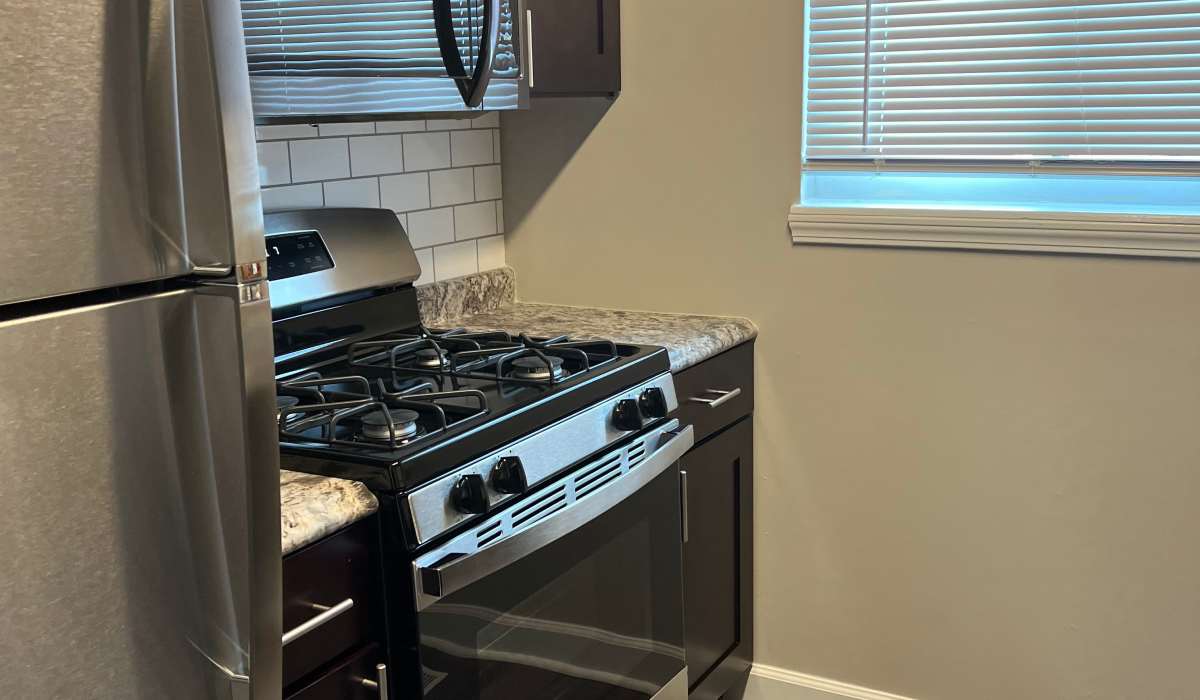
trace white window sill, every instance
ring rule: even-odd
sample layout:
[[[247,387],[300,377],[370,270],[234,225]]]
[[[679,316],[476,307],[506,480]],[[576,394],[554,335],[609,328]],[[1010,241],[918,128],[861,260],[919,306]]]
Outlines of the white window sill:
[[[1174,258],[1200,258],[1200,218],[1183,216],[1029,212],[1025,211],[876,208],[862,207],[818,207],[797,205],[792,208],[788,219],[794,244],[811,244],[1038,252]]]

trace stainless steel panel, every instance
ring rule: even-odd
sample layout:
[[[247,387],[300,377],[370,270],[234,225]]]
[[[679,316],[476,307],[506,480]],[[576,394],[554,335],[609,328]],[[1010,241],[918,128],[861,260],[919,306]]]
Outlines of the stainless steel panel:
[[[6,175],[0,182],[0,239],[4,240],[4,274],[0,276],[0,304],[201,272],[226,275],[236,263],[264,259],[253,120],[236,0],[84,0],[67,4],[15,0],[0,27],[0,58],[10,79],[0,81],[0,104],[6,119],[0,152]]]
[[[672,420],[645,439],[655,447],[643,461],[632,461],[623,450],[616,455],[603,457],[545,490],[554,493],[545,505],[544,513],[529,518],[517,525],[512,509],[495,517],[418,558],[412,565],[417,611],[423,610],[438,600],[506,567],[583,526],[635,493],[680,459],[694,444],[694,431],[690,425],[679,430],[678,420]],[[602,476],[580,476],[595,466],[600,466],[606,473]],[[428,579],[437,580],[437,591],[429,591],[424,582]],[[603,483],[586,492],[581,490],[589,479],[592,484]],[[481,544],[483,532],[487,533],[487,544]],[[540,503],[529,510],[542,510]]]
[[[265,215],[265,225],[269,236],[308,231],[318,231],[335,265],[329,269],[270,282],[273,308],[281,308],[356,291],[414,282],[421,274],[420,264],[395,213],[390,210],[358,208],[327,208],[276,212]],[[276,254],[271,248],[268,239],[268,254]]]
[[[642,384],[624,391],[490,454],[476,460],[412,492],[406,497],[413,520],[413,526],[418,544],[426,542],[473,516],[461,513],[451,506],[449,496],[452,485],[462,477],[472,473],[483,476],[486,484],[491,470],[502,456],[516,456],[520,458],[531,488],[579,461],[632,434],[612,427],[611,418],[616,403],[623,399],[637,399],[644,390],[654,387],[664,391],[670,413],[678,407],[672,374],[665,373]],[[495,507],[521,496],[496,492],[488,485],[489,503]]]
[[[239,0],[177,0],[179,36],[180,127],[184,179],[187,197],[187,224],[189,251],[196,266],[218,272],[223,268],[265,260],[259,174],[252,107]]]
[[[372,78],[253,76],[250,80],[253,96],[255,117],[261,122],[281,119],[296,121],[301,119],[348,115],[386,115],[416,112],[440,114],[511,110],[527,108],[529,104],[528,88],[523,80],[493,78],[490,83],[480,107],[472,108],[465,105],[455,81],[449,78]]]
[[[7,77],[0,81],[0,107],[6,123],[0,138],[0,160],[6,171],[0,181],[0,240],[4,241],[4,262],[0,282],[0,303],[182,274],[188,272],[175,125],[172,13],[171,0],[84,0],[68,3],[17,0],[7,3],[0,27],[0,61]]]
[[[272,401],[268,302],[239,303],[240,289],[232,287],[177,291],[127,301],[0,322],[0,380],[9,398],[0,405],[0,450],[5,456],[6,475],[0,482],[0,558],[6,563],[0,594],[0,697],[209,698],[240,693],[226,674],[252,675],[253,697],[279,697],[278,656],[280,630],[278,465],[271,428]],[[273,635],[274,649],[259,640]]]

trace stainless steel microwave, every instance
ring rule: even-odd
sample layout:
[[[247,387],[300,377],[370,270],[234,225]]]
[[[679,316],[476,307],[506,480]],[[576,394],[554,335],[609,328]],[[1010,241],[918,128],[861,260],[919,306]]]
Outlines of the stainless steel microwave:
[[[408,113],[453,113],[527,108],[529,93],[524,67],[527,63],[527,15],[522,0],[240,0],[254,110],[258,123],[289,123],[341,117],[375,118]]]

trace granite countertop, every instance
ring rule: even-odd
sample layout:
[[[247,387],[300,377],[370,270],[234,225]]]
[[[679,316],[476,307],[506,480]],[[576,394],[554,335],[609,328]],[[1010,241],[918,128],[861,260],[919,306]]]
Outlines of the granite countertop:
[[[509,268],[502,268],[418,288],[422,318],[427,326],[468,328],[474,330],[501,330],[546,336],[568,334],[576,338],[604,338],[619,342],[664,346],[668,351],[673,371],[677,372],[756,337],[758,332],[754,323],[745,318],[581,307],[515,301],[515,273]]]
[[[283,468],[280,473],[282,554],[286,555],[370,515],[378,510],[378,500],[362,483],[290,471]]]

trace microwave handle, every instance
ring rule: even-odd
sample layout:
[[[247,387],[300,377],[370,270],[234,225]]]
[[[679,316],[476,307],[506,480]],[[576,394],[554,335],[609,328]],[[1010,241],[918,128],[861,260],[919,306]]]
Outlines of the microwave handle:
[[[468,74],[460,51],[453,23],[452,0],[433,0],[435,26],[441,55],[449,75],[455,82],[467,107],[475,108],[480,106],[493,75],[495,52],[498,45],[501,8],[501,0],[484,0],[484,26],[477,52],[478,59],[472,73]]]
[[[531,527],[470,555],[457,558],[444,564],[415,568],[418,590],[417,609],[422,610],[438,600],[508,566],[543,547],[565,536],[598,517],[641,489],[679,460],[694,445],[694,431],[690,425],[673,432],[663,431],[662,436],[665,441],[635,469],[609,486],[547,517]]]

